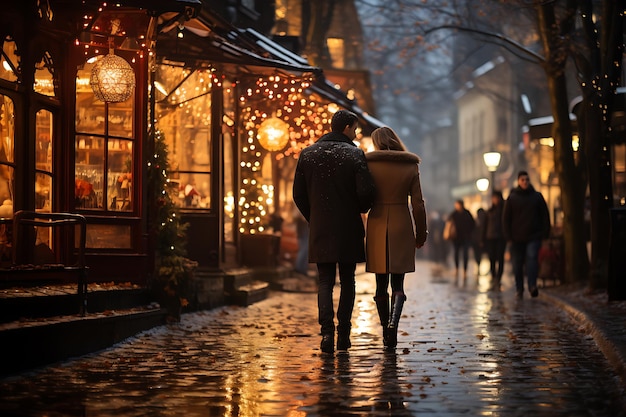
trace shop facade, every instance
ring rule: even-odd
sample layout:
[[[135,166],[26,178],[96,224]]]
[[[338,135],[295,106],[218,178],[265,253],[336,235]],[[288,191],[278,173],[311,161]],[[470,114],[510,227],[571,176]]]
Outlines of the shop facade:
[[[379,122],[359,109],[357,105],[325,80],[320,70],[256,32],[232,27],[199,0],[125,1],[114,4],[86,0],[77,7],[74,1],[48,1],[6,6],[1,19],[2,58],[0,65],[0,202],[8,217],[19,210],[81,214],[87,219],[86,256],[91,280],[147,283],[153,268],[156,243],[151,235],[154,205],[147,183],[156,134],[164,138],[169,151],[169,186],[180,215],[187,224],[188,254],[204,270],[218,271],[248,265],[241,245],[248,236],[272,235],[280,229],[276,221],[291,209],[291,180],[298,152],[326,132],[333,112],[344,106],[360,114],[365,137]],[[71,233],[54,237],[50,231],[38,238],[53,251],[74,252],[77,238]],[[123,69],[112,66],[108,71],[126,71],[109,92],[102,67],[121,59]]]

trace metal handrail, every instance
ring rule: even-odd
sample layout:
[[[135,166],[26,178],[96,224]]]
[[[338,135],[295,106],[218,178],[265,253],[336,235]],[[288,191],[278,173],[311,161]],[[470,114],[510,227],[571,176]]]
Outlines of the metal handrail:
[[[67,269],[78,269],[79,273],[77,294],[78,293],[80,303],[79,310],[80,314],[85,315],[87,306],[87,269],[85,252],[86,242],[86,226],[87,222],[85,217],[79,214],[71,213],[47,213],[22,210],[15,213],[12,220],[13,226],[13,246],[12,250],[13,258],[12,260],[14,265],[20,265],[26,261],[18,253],[19,248],[24,248],[24,241],[27,237],[27,233],[20,233],[19,228],[25,226],[55,227],[77,225],[80,231],[79,235],[77,264],[73,266],[63,265]],[[1,223],[8,223],[6,220]]]

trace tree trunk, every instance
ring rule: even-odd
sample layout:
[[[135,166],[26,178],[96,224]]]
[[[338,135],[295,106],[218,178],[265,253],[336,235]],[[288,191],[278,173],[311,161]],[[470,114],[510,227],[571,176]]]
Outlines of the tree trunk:
[[[303,25],[302,32],[304,36],[304,53],[308,58],[312,65],[326,68],[332,66],[332,60],[326,43],[328,30],[333,17],[336,0],[303,0],[302,5],[302,21]]]
[[[563,55],[559,50],[558,33],[554,30],[557,26],[554,11],[554,3],[548,2],[537,7],[539,20],[539,31],[543,43],[546,59],[545,69],[546,73],[554,123],[552,132],[554,141],[554,164],[561,191],[561,203],[563,210],[563,233],[565,256],[565,272],[563,280],[567,282],[582,282],[588,280],[589,262],[585,243],[584,228],[584,197],[586,188],[585,177],[581,168],[576,165],[572,145],[572,130],[569,118],[569,113]]]

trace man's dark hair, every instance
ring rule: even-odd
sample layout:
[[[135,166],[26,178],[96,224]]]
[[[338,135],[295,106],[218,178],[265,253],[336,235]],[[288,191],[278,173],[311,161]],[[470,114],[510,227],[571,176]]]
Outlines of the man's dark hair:
[[[528,172],[523,170],[522,170],[518,172],[518,176],[517,177],[518,179],[523,176],[528,176]]]
[[[331,120],[331,130],[334,132],[342,132],[346,127],[351,126],[358,121],[357,115],[347,110],[338,110],[333,116]]]

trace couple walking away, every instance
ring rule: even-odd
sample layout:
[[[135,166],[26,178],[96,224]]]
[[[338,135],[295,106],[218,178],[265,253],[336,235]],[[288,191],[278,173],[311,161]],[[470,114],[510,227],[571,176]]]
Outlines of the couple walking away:
[[[366,154],[354,144],[358,122],[357,115],[345,110],[338,110],[331,119],[331,131],[303,150],[298,160],[293,185],[293,198],[298,208],[309,223],[309,262],[317,264],[319,278],[318,297],[318,314],[322,338],[320,348],[324,353],[333,353],[335,348],[335,326],[333,296],[337,268],[339,272],[340,294],[337,310],[337,350],[347,350],[351,345],[350,338],[351,320],[355,297],[355,264],[366,261],[366,271],[376,273],[376,289],[375,300],[383,331],[383,341],[386,349],[395,349],[397,342],[397,327],[406,297],[403,287],[405,273],[415,271],[415,249],[423,246],[427,237],[426,215],[419,177],[419,158],[408,151],[392,129],[384,127],[375,130],[371,135],[376,151]],[[366,245],[362,213],[368,213]],[[391,282],[391,300],[387,290]],[[411,198],[411,210],[406,202]]]

